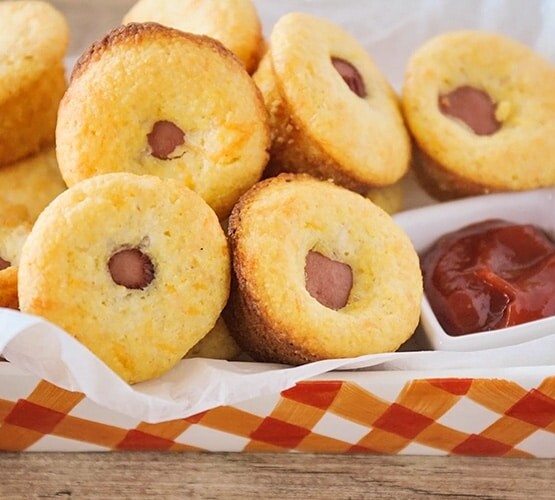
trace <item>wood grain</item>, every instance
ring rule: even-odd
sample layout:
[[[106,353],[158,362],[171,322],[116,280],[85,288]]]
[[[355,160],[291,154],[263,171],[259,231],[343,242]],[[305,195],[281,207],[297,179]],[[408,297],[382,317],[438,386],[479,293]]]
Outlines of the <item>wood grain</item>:
[[[553,498],[553,474],[554,460],[496,459],[461,457],[400,457],[352,455],[266,454],[211,454],[207,453],[179,454],[142,453],[38,454],[0,454],[0,497],[4,499],[28,498],[83,499],[124,498],[165,498],[286,499],[300,498],[337,499],[389,498],[402,499],[468,499],[505,500],[533,498],[537,500]]]
[[[88,454],[40,453],[0,454],[0,499],[64,499],[213,498],[240,499],[335,498],[456,499],[552,499],[554,486],[553,473],[555,460],[499,459],[464,457],[401,457],[354,455],[268,454],[238,454],[92,453]],[[93,41],[118,24],[133,0],[51,0],[67,16],[72,32],[70,55],[77,56]]]

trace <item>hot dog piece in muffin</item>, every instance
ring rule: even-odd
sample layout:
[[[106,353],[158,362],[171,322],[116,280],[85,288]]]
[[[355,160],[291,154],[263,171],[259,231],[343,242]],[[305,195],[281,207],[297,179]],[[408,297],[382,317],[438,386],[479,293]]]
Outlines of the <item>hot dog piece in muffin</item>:
[[[30,221],[34,222],[42,210],[59,194],[67,188],[61,176],[57,163],[55,149],[51,148],[10,165],[0,167],[0,211],[7,212],[10,206],[16,204],[23,205],[27,210]]]
[[[0,1],[0,165],[6,165],[39,151],[42,147],[54,143],[56,118],[59,103],[66,87],[63,59],[68,43],[68,26],[63,16],[48,3],[39,1]]]
[[[291,13],[281,18],[275,25],[270,38],[270,47],[254,76],[255,81],[261,90],[270,115],[272,134],[272,145],[268,176],[284,171],[309,173],[317,177],[328,179],[364,194],[371,188],[389,185],[399,180],[408,169],[410,158],[410,143],[394,92],[363,47],[339,27],[327,21],[307,14]]]
[[[5,205],[0,213],[0,307],[6,307],[14,309],[18,309],[18,283],[17,279],[18,267],[19,262],[23,245],[31,230],[31,224],[29,220],[27,211],[23,205]]]
[[[408,64],[403,90],[402,103],[407,122],[416,142],[415,171],[422,186],[435,198],[443,200],[498,191],[533,189],[555,183],[555,123],[552,118],[555,111],[555,67],[524,45],[499,34],[476,31],[463,31],[443,34],[431,39],[415,52]]]
[[[385,212],[365,198],[330,182],[321,181],[306,175],[283,174],[256,184],[235,206],[229,221],[229,233],[234,273],[230,298],[225,314],[228,327],[242,349],[256,360],[297,364],[328,358],[339,358],[395,350],[412,335],[419,321],[422,282],[418,257],[407,235]]]
[[[210,36],[218,40],[241,60],[248,72],[252,73],[256,68],[265,46],[260,21],[255,6],[251,0],[139,0],[124,17],[123,22],[154,22],[188,32]]]
[[[42,316],[63,328],[85,345],[125,380],[132,383],[156,377],[172,367],[212,329],[226,302],[229,291],[230,264],[226,238],[215,214],[199,196],[176,181],[116,172],[86,180],[63,192],[42,212],[23,248],[19,271],[19,297],[21,310]]]
[[[77,63],[67,92],[61,102],[57,130],[57,155],[62,176],[69,186],[94,175],[118,171],[156,175],[163,178],[174,178],[201,195],[222,219],[226,217],[239,197],[260,178],[268,157],[269,134],[266,111],[259,93],[251,78],[234,56],[218,42],[205,36],[189,34],[153,23],[137,24],[132,23],[115,30],[90,48]]]

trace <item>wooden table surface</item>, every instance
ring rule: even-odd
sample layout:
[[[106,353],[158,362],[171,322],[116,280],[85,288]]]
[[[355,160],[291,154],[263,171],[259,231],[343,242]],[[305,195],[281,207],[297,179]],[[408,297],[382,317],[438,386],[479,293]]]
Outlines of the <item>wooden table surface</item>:
[[[51,454],[38,453],[0,455],[0,498],[84,499],[193,498],[257,499],[410,499],[554,499],[553,460],[511,459],[495,459],[464,457],[399,457],[355,455],[262,454],[153,453],[134,453]]]
[[[411,498],[550,499],[555,497],[554,460],[510,459],[496,459],[465,457],[401,457],[358,455],[315,455],[305,454],[127,453],[120,452],[83,454],[45,453],[0,454],[0,498],[96,498],[242,498],[389,498],[404,499]],[[66,14],[72,30],[71,55],[77,55],[91,42],[116,24],[132,3],[128,0],[52,0]]]

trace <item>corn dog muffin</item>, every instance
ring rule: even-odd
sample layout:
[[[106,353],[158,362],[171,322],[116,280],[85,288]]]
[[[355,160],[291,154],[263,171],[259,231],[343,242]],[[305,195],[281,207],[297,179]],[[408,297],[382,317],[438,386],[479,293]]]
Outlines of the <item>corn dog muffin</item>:
[[[133,383],[156,377],[172,367],[213,328],[226,302],[229,291],[230,266],[227,242],[216,215],[200,197],[174,180],[163,180],[154,176],[139,176],[127,173],[116,173],[95,177],[77,184],[60,195],[42,212],[23,248],[19,271],[19,298],[21,310],[42,316],[63,328],[85,345],[126,381]]]
[[[234,339],[231,335],[222,317],[220,317],[211,331],[203,338],[186,354],[185,358],[201,357],[213,359],[232,360],[240,355],[241,351]]]
[[[190,33],[206,35],[218,40],[236,55],[243,64],[248,72],[252,73],[256,68],[264,50],[265,45],[260,22],[255,6],[251,0],[139,0],[124,17],[123,23],[138,22],[154,22]]]
[[[243,196],[232,212],[229,223],[229,236],[232,252],[233,275],[230,299],[224,315],[228,327],[242,349],[256,360],[296,364],[328,358],[340,358],[395,350],[412,335],[418,324],[422,294],[422,282],[418,257],[407,235],[385,212],[365,198],[330,182],[321,181],[307,175],[283,174],[257,184]]]
[[[138,24],[132,23],[115,30],[93,46],[80,58],[73,72],[69,88],[60,105],[57,133],[57,153],[60,170],[68,186],[95,175],[119,171],[173,178],[197,192],[222,218],[226,217],[239,197],[260,178],[268,157],[269,135],[267,116],[260,94],[248,74],[234,56],[218,42],[205,36],[189,34],[153,23]]]
[[[61,176],[57,163],[55,149],[51,148],[37,154],[7,166],[0,167],[0,211],[6,212],[11,205],[20,204],[26,207],[30,221],[34,222],[42,210],[59,194],[67,188]]]
[[[415,171],[422,186],[436,199],[444,200],[499,191],[533,189],[555,183],[555,123],[552,117],[555,112],[555,67],[520,43],[498,34],[475,31],[463,31],[443,34],[431,39],[415,52],[408,64],[402,98],[402,103],[407,122],[416,142]]]
[[[31,224],[28,219],[28,215],[25,207],[18,205],[5,205],[0,213],[0,307],[6,307],[16,309],[18,308],[18,301],[17,278],[18,266],[23,245],[31,230]]]
[[[374,188],[366,193],[366,197],[386,212],[391,215],[395,214],[403,209],[405,196],[404,192],[403,181],[399,181],[391,185],[380,188]]]
[[[39,1],[2,1],[0,5],[0,165],[10,164],[24,157],[37,152],[43,147],[54,143],[56,118],[59,103],[66,87],[63,59],[68,43],[68,26],[63,16],[48,3]]]
[[[272,144],[268,176],[284,171],[309,173],[317,177],[328,179],[363,194],[372,188],[389,185],[400,179],[409,167],[410,153],[410,142],[393,90],[362,47],[339,27],[327,21],[307,14],[292,13],[284,16],[275,25],[270,38],[270,47],[254,76],[255,81],[261,90],[270,115],[272,134]]]

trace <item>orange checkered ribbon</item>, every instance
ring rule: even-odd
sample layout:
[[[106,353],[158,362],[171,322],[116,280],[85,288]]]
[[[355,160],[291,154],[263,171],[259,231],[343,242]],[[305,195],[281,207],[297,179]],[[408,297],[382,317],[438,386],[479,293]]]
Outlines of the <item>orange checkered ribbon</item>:
[[[63,390],[44,381],[31,380],[27,393],[13,398],[13,388],[5,393],[0,386],[0,450],[9,451],[69,451],[127,450],[216,451],[284,451],[317,452],[511,456],[555,456],[555,377],[549,377],[532,389],[526,389],[514,382],[496,379],[435,379],[413,380],[405,384],[389,402],[357,383],[343,380],[302,382],[280,394],[261,397],[235,405],[215,408],[192,417],[155,424],[144,423],[100,407],[80,394]]]

